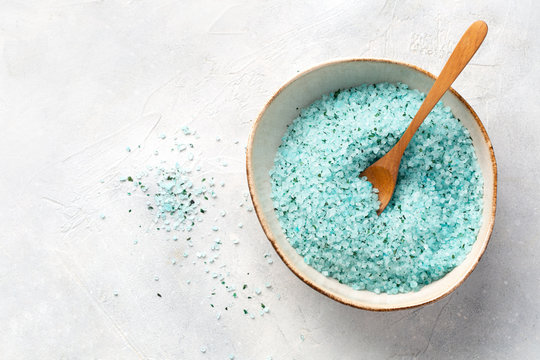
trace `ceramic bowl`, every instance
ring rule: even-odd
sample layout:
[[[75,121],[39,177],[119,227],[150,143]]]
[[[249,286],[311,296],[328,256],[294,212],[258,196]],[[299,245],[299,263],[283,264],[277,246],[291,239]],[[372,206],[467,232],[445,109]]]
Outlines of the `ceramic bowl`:
[[[250,193],[259,220],[266,235],[278,254],[291,271],[312,288],[337,301],[355,307],[369,310],[384,311],[410,308],[433,302],[446,296],[459,286],[475,268],[486,248],[494,225],[496,202],[496,163],[492,146],[485,129],[477,115],[467,102],[452,88],[441,98],[445,105],[450,107],[453,113],[470,132],[484,180],[483,214],[481,228],[471,251],[463,262],[442,278],[422,288],[418,291],[395,295],[379,294],[363,290],[356,290],[333,279],[326,277],[305,263],[302,258],[289,243],[273,209],[269,171],[273,165],[275,154],[288,125],[299,115],[299,109],[307,106],[327,93],[364,84],[384,82],[403,82],[411,88],[427,93],[434,82],[435,77],[428,72],[412,65],[387,60],[365,59],[352,59],[331,62],[320,65],[301,73],[280,88],[267,103],[254,123],[247,147],[247,175]]]

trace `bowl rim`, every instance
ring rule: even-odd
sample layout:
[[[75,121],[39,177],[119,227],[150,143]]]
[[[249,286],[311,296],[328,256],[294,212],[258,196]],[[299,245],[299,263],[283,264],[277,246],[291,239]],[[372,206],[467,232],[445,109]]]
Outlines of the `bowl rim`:
[[[485,142],[488,147],[491,161],[493,176],[493,202],[487,232],[487,238],[479,255],[475,260],[468,272],[453,286],[436,298],[412,305],[406,306],[371,307],[365,304],[361,305],[349,299],[339,296],[327,291],[310,279],[302,274],[286,256],[279,246],[262,211],[255,188],[255,184],[252,157],[254,138],[263,115],[279,94],[292,83],[305,75],[321,68],[341,63],[358,62],[372,62],[393,64],[403,66],[420,72],[435,80],[436,76],[420,67],[404,62],[386,59],[366,58],[352,58],[327,61],[307,69],[299,73],[279,88],[267,102],[257,117],[252,127],[246,149],[246,172],[249,191],[256,214],[266,236],[281,259],[290,270],[300,279],[309,286],[320,293],[340,303],[356,308],[373,311],[383,312],[415,308],[438,301],[451,293],[465,281],[476,267],[483,255],[487,246],[490,241],[494,225],[497,199],[497,166],[492,144],[486,130],[477,114],[464,98],[451,86],[449,90],[465,106],[472,115],[482,133]]]

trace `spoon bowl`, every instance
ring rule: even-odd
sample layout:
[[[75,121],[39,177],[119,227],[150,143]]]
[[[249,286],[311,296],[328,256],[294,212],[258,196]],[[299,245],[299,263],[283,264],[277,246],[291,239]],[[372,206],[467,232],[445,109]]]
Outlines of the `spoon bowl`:
[[[376,162],[363,171],[360,176],[365,177],[372,183],[373,187],[378,193],[379,201],[381,205],[377,211],[377,214],[380,215],[386,206],[390,201],[394,191],[396,185],[398,172],[390,169],[383,164],[379,164]],[[378,190],[383,188],[383,191]],[[382,204],[386,204],[383,207]]]

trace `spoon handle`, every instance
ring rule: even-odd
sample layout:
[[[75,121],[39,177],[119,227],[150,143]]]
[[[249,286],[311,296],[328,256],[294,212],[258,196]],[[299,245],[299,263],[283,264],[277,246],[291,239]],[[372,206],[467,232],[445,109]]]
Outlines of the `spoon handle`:
[[[488,29],[487,24],[480,20],[473,23],[467,30],[461,38],[426,97],[416,115],[394,148],[399,152],[400,158],[417,130],[427,116],[465,67],[479,48],[485,37]]]

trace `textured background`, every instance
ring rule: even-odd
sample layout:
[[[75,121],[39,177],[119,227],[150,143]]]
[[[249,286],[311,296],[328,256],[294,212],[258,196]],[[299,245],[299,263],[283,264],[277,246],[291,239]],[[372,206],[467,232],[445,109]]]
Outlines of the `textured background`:
[[[539,160],[540,103],[538,99],[539,69],[540,6],[534,1],[336,1],[143,1],[9,0],[0,2],[0,216],[0,350],[2,358],[113,359],[223,359],[233,352],[237,359],[363,359],[525,359],[536,358],[540,350],[540,283]],[[437,74],[455,43],[471,22],[483,18],[490,26],[486,42],[453,86],[470,102],[486,126],[494,145],[499,168],[499,198],[497,219],[492,239],[480,264],[467,281],[450,296],[434,304],[417,309],[390,313],[373,313],[346,307],[317,293],[298,280],[275,255],[258,224],[255,215],[238,206],[247,190],[244,173],[244,146],[254,117],[276,89],[300,70],[330,59],[350,57],[380,57],[410,62]],[[217,308],[210,308],[208,296],[214,285],[201,264],[193,265],[179,257],[187,244],[169,241],[163,232],[141,230],[137,225],[150,223],[142,198],[128,198],[117,177],[154,161],[153,149],[165,146],[157,136],[165,132],[169,140],[186,123],[198,130],[196,161],[206,173],[227,181],[206,219],[195,232],[196,248],[203,249],[217,209],[228,208],[228,216],[218,219],[224,241],[220,263],[227,265],[230,283],[249,285],[248,290],[270,280],[274,286],[259,296],[272,311],[252,321],[241,312],[243,307],[257,308],[243,298],[235,300],[220,287],[214,299]],[[276,261],[270,266],[262,256],[268,251]],[[127,154],[125,146],[142,148]],[[240,245],[231,245],[232,238],[240,238]],[[179,258],[179,264],[171,266],[171,258]],[[225,168],[218,164],[225,159],[230,165]],[[223,318],[215,320],[219,308]]]

